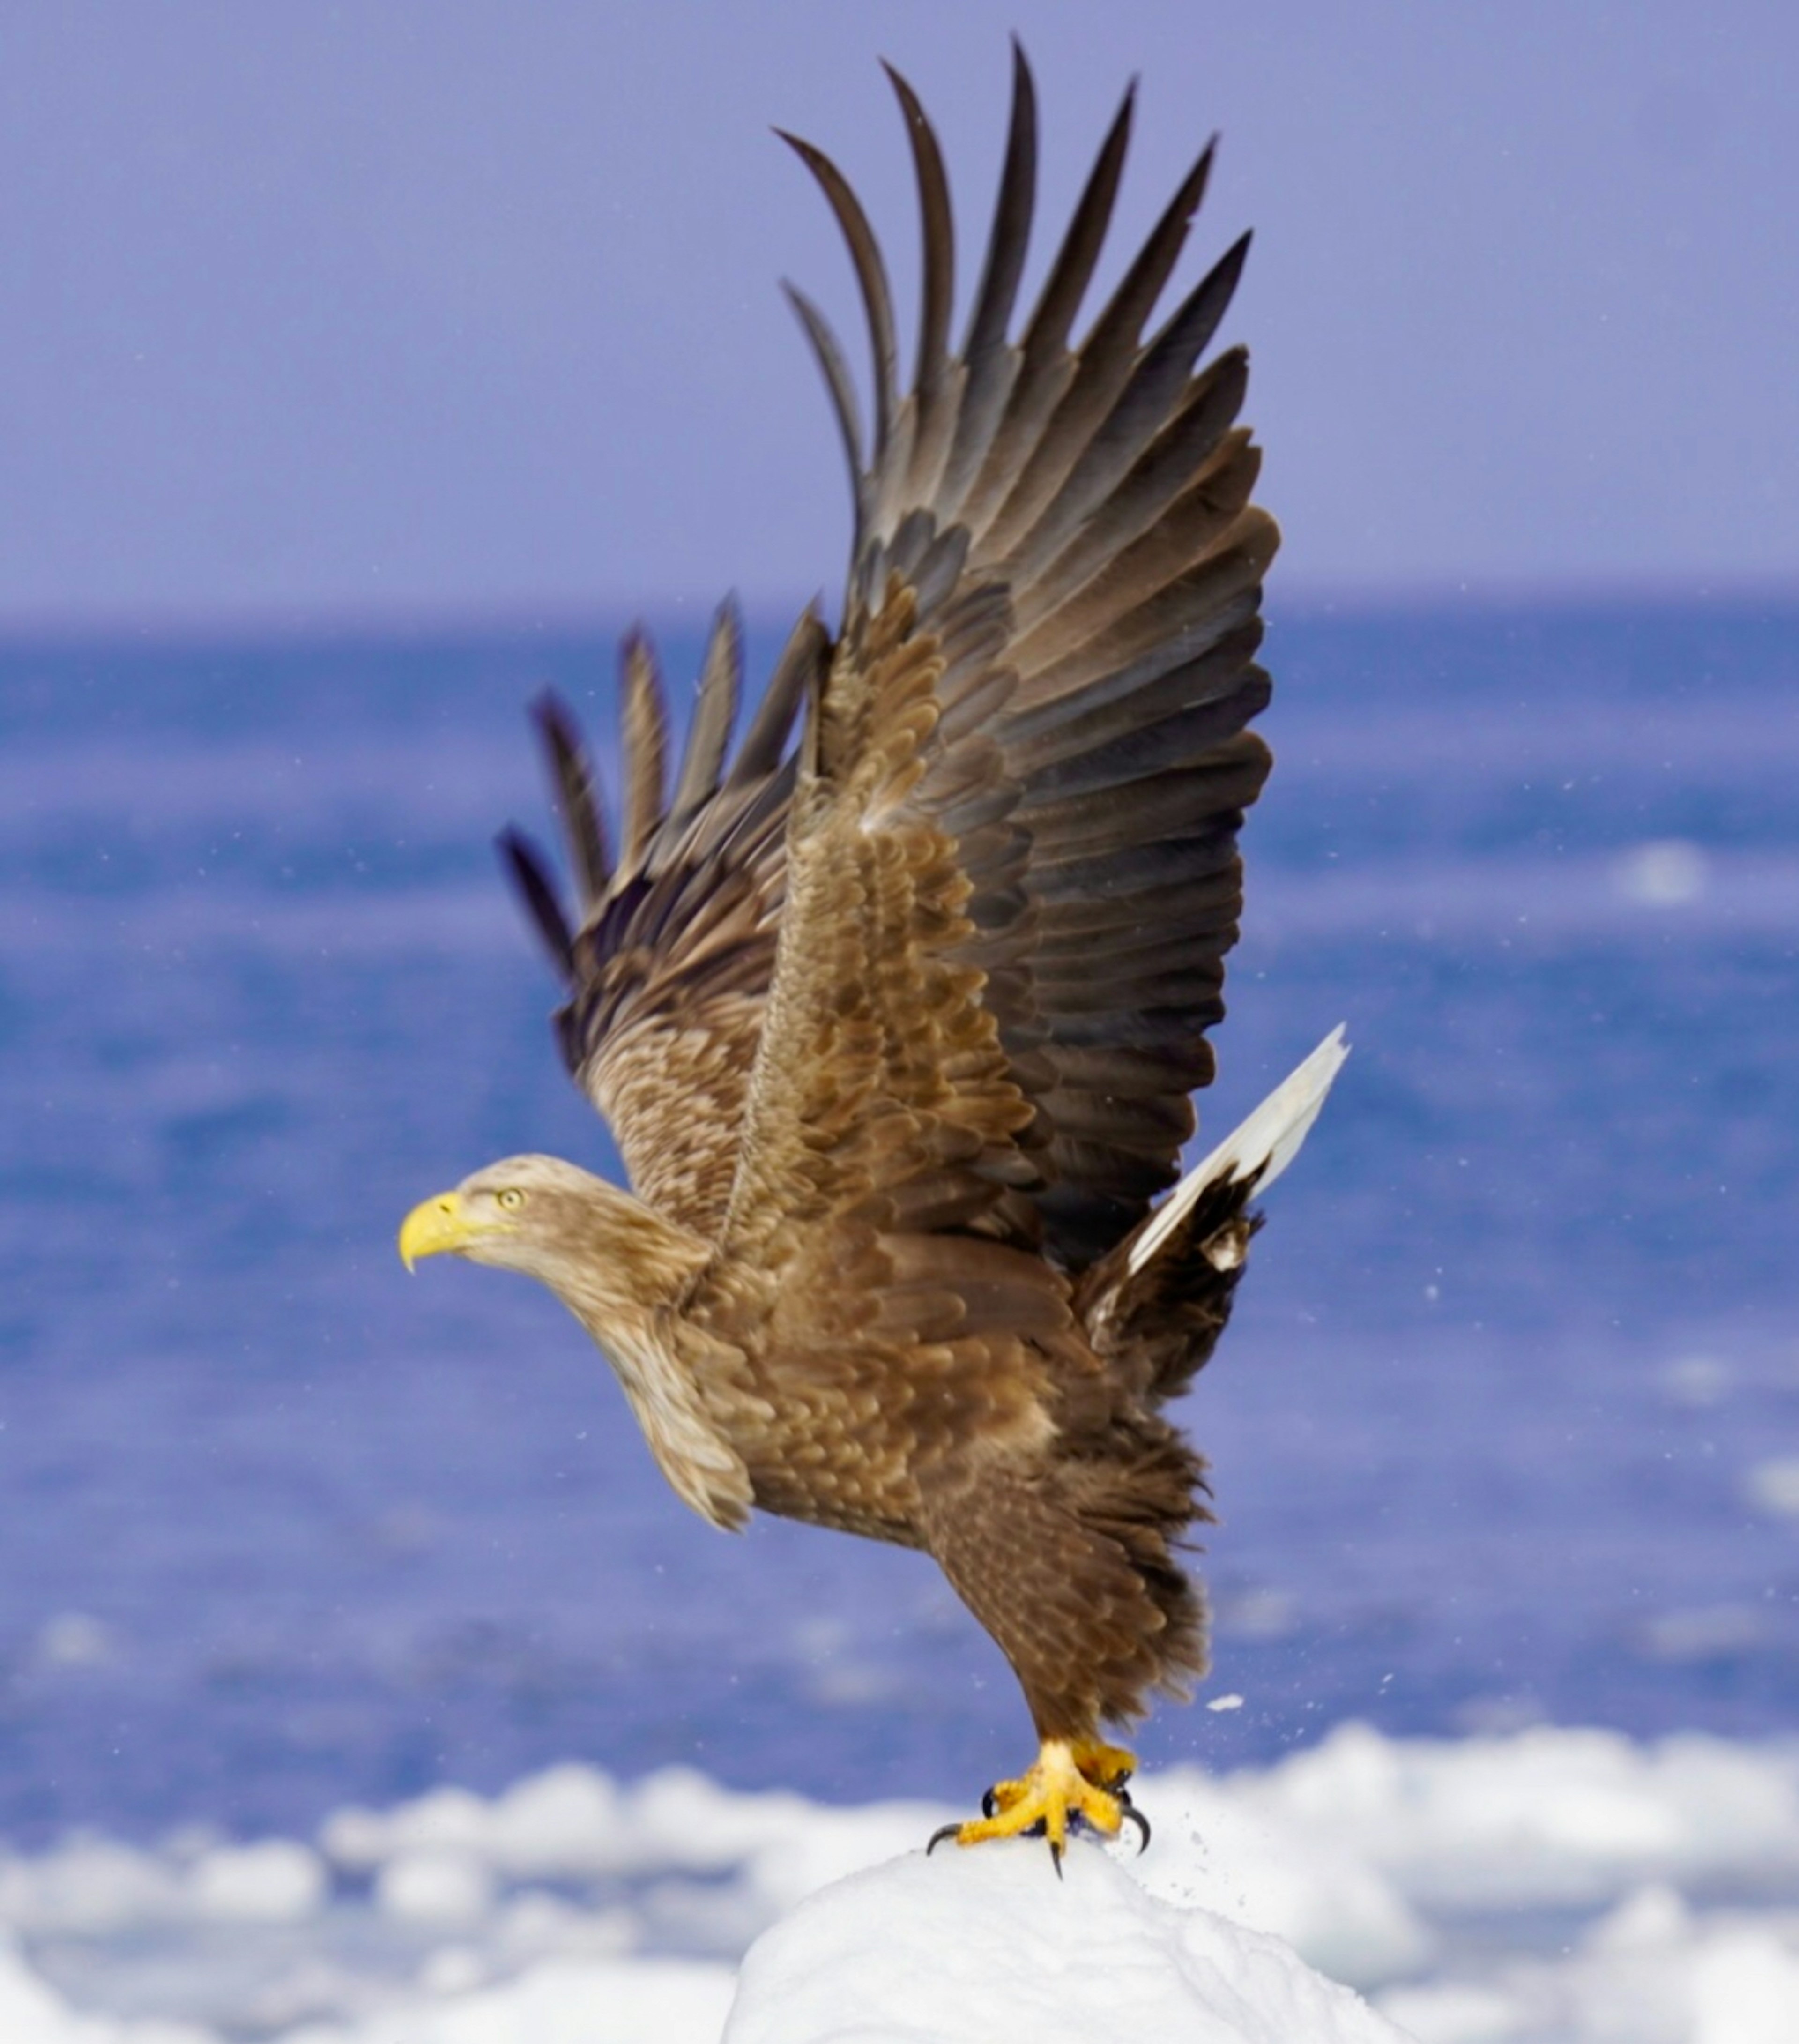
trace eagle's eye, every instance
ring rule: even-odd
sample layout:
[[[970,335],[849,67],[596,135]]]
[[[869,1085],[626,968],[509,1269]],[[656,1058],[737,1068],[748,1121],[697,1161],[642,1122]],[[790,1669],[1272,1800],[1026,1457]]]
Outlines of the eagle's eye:
[[[524,1204],[525,1194],[517,1188],[508,1187],[500,1191],[496,1196],[497,1204],[504,1210],[509,1212],[518,1211]]]

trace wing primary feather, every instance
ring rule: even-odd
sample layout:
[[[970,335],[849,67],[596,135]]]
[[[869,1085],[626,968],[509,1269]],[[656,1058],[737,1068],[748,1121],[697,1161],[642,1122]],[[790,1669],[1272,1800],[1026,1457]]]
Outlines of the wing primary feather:
[[[1005,407],[959,513],[979,536],[981,556],[987,559],[986,527],[1017,482],[1050,412],[1074,375],[1075,365],[1067,352],[1068,336],[1092,275],[1114,209],[1131,128],[1136,86],[1133,80],[1107,134],[1021,342]]]
[[[646,633],[636,628],[627,636],[623,649],[621,701],[623,747],[623,808],[619,865],[622,874],[636,871],[665,816],[668,720],[666,700],[654,649]]]
[[[1133,116],[1136,83],[1133,79],[1103,142],[1022,342],[1027,365],[1059,355],[1064,348],[1080,303],[1087,290],[1113,213]]]
[[[796,712],[827,659],[830,638],[815,602],[808,605],[794,626],[738,751],[727,785],[734,789],[773,774],[788,745]]]
[[[1007,735],[1033,736],[1045,721],[1061,722],[1079,694],[1096,701],[1095,689],[1115,701],[1205,651],[1259,610],[1261,578],[1278,546],[1279,532],[1272,518],[1253,506],[1240,517],[1226,544],[1123,617],[1119,617],[1049,664],[1034,670],[1020,662],[1022,680],[1007,720]],[[1040,636],[1053,627],[1035,627]]]
[[[1144,451],[1145,434],[1170,435],[1184,425],[1197,398],[1211,394],[1216,382],[1235,381],[1237,389],[1226,424],[1233,418],[1246,381],[1247,353],[1239,348],[1218,359],[1232,364],[1228,371],[1210,364],[1202,377],[1193,377],[1193,365],[1213,338],[1235,294],[1252,239],[1246,231],[1226,252],[1184,298],[1143,352],[1103,432],[1085,452],[1069,481],[1084,501],[1090,492],[1088,471],[1097,467],[1114,475]],[[1182,432],[1191,474],[1212,448],[1203,440],[1195,444],[1190,428]],[[1169,406],[1184,384],[1189,388],[1171,420]],[[1063,508],[1059,497],[1054,510],[1060,516]]]
[[[609,882],[612,865],[601,808],[596,798],[593,770],[571,713],[553,691],[546,690],[535,701],[531,713],[546,751],[581,902],[584,906],[603,898]]]
[[[1260,619],[1252,619],[1192,660],[1183,663],[1121,699],[1103,695],[1073,708],[1064,703],[1063,719],[1028,738],[1009,738],[1007,747],[1008,762],[1030,790],[1051,784],[1071,771],[1084,771],[1077,763],[1092,754],[1159,727],[1167,718],[1201,708],[1211,711],[1239,697],[1239,720],[1247,721],[1266,705],[1267,677],[1252,663],[1263,632]]]
[[[1252,241],[1252,230],[1247,230],[1237,239],[1176,309],[1145,352],[1138,374],[1151,378],[1176,365],[1187,372],[1212,338],[1233,297]]]
[[[912,153],[920,205],[923,258],[923,284],[914,385],[919,396],[919,442],[927,439],[927,426],[940,402],[948,358],[948,336],[953,291],[954,259],[953,225],[946,169],[937,136],[912,86],[892,65],[882,63],[900,105]]]
[[[1019,671],[1026,674],[1061,648],[1079,646],[1110,624],[1126,620],[1174,584],[1187,562],[1199,566],[1233,536],[1260,471],[1260,455],[1245,429],[1238,429],[1191,485],[1137,539],[1118,549],[1110,563],[1061,606],[1038,620],[1015,643]]]
[[[1015,36],[1013,98],[1006,151],[983,273],[967,330],[963,352],[976,373],[982,359],[1004,346],[1027,251],[1034,206],[1037,148],[1037,110],[1034,77],[1020,44]]]
[[[1103,565],[1143,535],[1189,487],[1216,453],[1241,409],[1247,385],[1247,352],[1240,347],[1227,350],[1191,381],[1172,417],[1140,448],[1138,418],[1163,416],[1166,403],[1154,386],[1147,355],[1116,407],[1111,421],[1097,436],[1028,536],[1014,548],[1009,560],[1022,585],[1015,604],[1015,625],[1021,637],[1078,591]]]
[[[843,234],[856,275],[869,329],[874,373],[874,444],[877,455],[888,444],[897,405],[897,352],[891,295],[880,248],[858,199],[832,160],[815,146],[783,129],[775,132],[795,150],[820,186]]]
[[[738,709],[742,670],[742,621],[735,601],[727,597],[715,613],[700,677],[698,694],[668,822],[671,832],[681,829],[717,790]]]
[[[826,383],[844,451],[851,484],[854,526],[852,552],[859,554],[869,524],[869,489],[864,467],[861,420],[853,381],[836,335],[815,303],[798,287],[784,279],[781,287],[800,321]]]
[[[1207,142],[1083,343],[1083,355],[1103,355],[1114,348],[1133,351],[1144,325],[1172,273],[1203,198],[1217,150],[1216,135]]]
[[[1111,459],[1115,470],[1122,471],[1118,458],[1134,461],[1149,434],[1160,428],[1176,394],[1192,375],[1193,365],[1213,338],[1234,295],[1253,237],[1247,231],[1236,240],[1178,306],[1142,352],[1107,423],[1076,467],[1077,477],[1102,451],[1118,450]]]
[[[1142,370],[1138,352],[1142,328],[1176,263],[1206,189],[1216,148],[1215,136],[1198,158],[1083,342],[1072,379],[983,539],[988,554],[1009,555],[1037,520],[1048,518],[1072,530],[1061,498],[1061,487],[1098,444],[1116,444],[1135,425],[1140,435],[1153,430],[1162,415],[1141,402],[1125,409],[1119,394],[1135,389]],[[1152,386],[1167,398],[1169,378],[1164,372]]]
[[[1038,132],[1034,81],[1021,45],[1015,36],[1012,104],[1006,152],[983,268],[964,344],[966,380],[960,403],[956,432],[939,494],[944,516],[953,513],[989,448],[1010,391],[1016,359],[1007,336],[1027,253],[1034,209]]]
[[[509,826],[495,840],[504,866],[527,912],[542,938],[565,985],[572,986],[574,981],[573,936],[541,852],[517,827]]]

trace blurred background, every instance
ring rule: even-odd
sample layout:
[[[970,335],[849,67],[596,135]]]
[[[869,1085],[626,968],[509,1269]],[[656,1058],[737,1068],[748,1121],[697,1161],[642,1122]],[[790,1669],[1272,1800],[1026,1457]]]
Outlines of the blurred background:
[[[902,305],[909,304],[916,242],[907,151],[877,55],[909,73],[938,126],[961,202],[969,274],[998,173],[1013,29],[1036,65],[1044,117],[1040,240],[1065,215],[1127,78],[1144,89],[1109,276],[1210,133],[1224,138],[1199,245],[1218,252],[1247,224],[1259,235],[1231,329],[1252,343],[1268,486],[1289,534],[1283,597],[1758,587],[1789,578],[1799,548],[1799,397],[1791,371],[1799,243],[1795,27],[1779,0],[1445,6],[1417,0],[1222,9],[1188,0],[777,6],[424,0],[363,6],[90,3],[8,11],[0,29],[0,404],[4,405],[0,613],[17,627],[531,620],[708,605],[727,586],[785,605],[833,582],[845,540],[844,494],[829,417],[775,278],[798,277],[850,323],[848,270],[811,181],[769,130],[792,128],[835,153],[881,225]]]
[[[940,128],[971,273],[998,170],[1014,28],[1035,64],[1044,120],[1038,274],[1127,77],[1141,74],[1137,136],[1106,275],[1114,275],[1207,135],[1225,140],[1186,276],[1253,223],[1257,245],[1225,334],[1251,342],[1265,500],[1287,532],[1268,597],[1277,774],[1249,830],[1249,905],[1204,1133],[1215,1138],[1341,1020],[1356,1052],[1260,1239],[1232,1335],[1187,1416],[1216,1465],[1217,1712],[1164,1712],[1146,1735],[1151,1758],[1264,1762],[1348,1717],[1452,1739],[1542,1720],[1759,1739],[1789,1729],[1799,1662],[1799,1320],[1790,1270],[1799,1104],[1799,714],[1797,28],[1772,0],[1616,6],[988,5],[203,6],[10,9],[0,23],[0,1836],[29,1847],[79,1824],[147,1838],[184,1823],[307,1834],[329,1808],[456,1782],[486,1791],[570,1756],[630,1776],[681,1759],[736,1786],[961,1797],[1017,1758],[1023,1713],[994,1652],[921,1560],[771,1523],[728,1542],[687,1517],[656,1476],[608,1372],[546,1294],[459,1266],[403,1278],[392,1234],[412,1202],[507,1151],[612,1155],[550,1048],[552,985],[501,886],[489,840],[508,818],[547,827],[523,705],[554,682],[610,738],[615,632],[646,618],[684,702],[712,605],[739,591],[761,673],[799,604],[841,574],[848,498],[825,402],[775,279],[800,279],[861,347],[846,262],[818,195],[769,125],[818,140],[857,182],[910,307],[916,256],[907,152],[877,55],[907,72]]]

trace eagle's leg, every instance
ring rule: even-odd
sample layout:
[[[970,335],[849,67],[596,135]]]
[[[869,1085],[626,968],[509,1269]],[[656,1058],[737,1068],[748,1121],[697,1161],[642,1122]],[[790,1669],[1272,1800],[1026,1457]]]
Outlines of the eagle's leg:
[[[1130,1823],[1146,1844],[1149,1827],[1128,1797],[1133,1757],[1096,1735],[1099,1725],[1140,1715],[1151,1687],[1173,1688],[1204,1669],[1203,1608],[1173,1559],[1170,1543],[1194,1515],[1199,1466],[1189,1450],[1159,1423],[1141,1420],[1122,1432],[1115,1462],[1094,1456],[1021,1474],[985,1457],[973,1471],[940,1470],[923,1496],[928,1545],[948,1578],[1017,1672],[1041,1744],[1035,1763],[1017,1780],[995,1785],[983,1816],[939,1833],[964,1846],[1031,1833],[1046,1837],[1058,1869],[1068,1835],[1077,1824],[1109,1839]]]
[[[1058,1869],[1072,1822],[1080,1821],[1106,1837],[1116,1836],[1127,1817],[1141,1824],[1124,1788],[1135,1765],[1131,1754],[1096,1740],[1048,1739],[1043,1741],[1037,1762],[1022,1777],[995,1785],[988,1798],[988,1815],[939,1831],[931,1840],[931,1847],[949,1837],[964,1847],[995,1838],[1041,1833],[1046,1838]]]

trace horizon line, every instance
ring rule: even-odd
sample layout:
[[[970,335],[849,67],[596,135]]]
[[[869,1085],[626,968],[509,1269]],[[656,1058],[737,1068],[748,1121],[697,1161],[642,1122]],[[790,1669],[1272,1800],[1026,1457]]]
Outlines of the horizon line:
[[[673,591],[651,600],[497,600],[490,603],[314,601],[189,606],[53,607],[0,613],[0,645],[188,645],[360,641],[612,638],[642,621],[669,632],[681,624],[703,632],[720,604]],[[1505,578],[1372,584],[1321,579],[1269,592],[1268,621],[1413,617],[1533,611],[1563,613],[1629,609],[1663,612],[1799,609],[1799,571],[1789,577],[1606,577],[1544,582]],[[784,632],[813,598],[733,594],[750,631]]]

